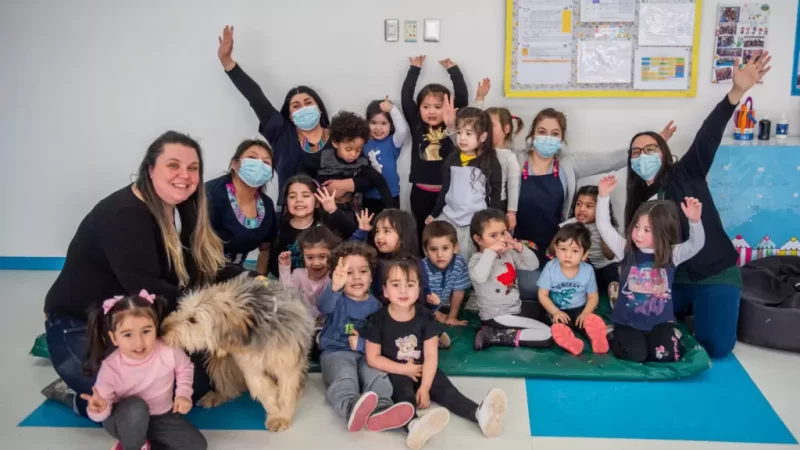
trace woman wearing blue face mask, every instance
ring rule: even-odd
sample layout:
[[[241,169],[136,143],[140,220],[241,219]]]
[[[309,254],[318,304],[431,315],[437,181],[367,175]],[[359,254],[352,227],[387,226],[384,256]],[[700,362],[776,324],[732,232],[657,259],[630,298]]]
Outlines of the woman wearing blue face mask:
[[[300,86],[293,88],[287,93],[281,111],[276,110],[255,81],[247,75],[241,67],[232,59],[233,39],[233,27],[226,26],[219,40],[218,56],[227,74],[236,87],[248,101],[259,119],[259,131],[272,145],[275,151],[274,165],[279,184],[279,192],[283,192],[285,181],[297,173],[302,161],[306,156],[326,148],[332,148],[328,133],[329,118],[324,104],[316,92],[307,86]],[[343,195],[347,192],[356,190],[352,180],[337,180],[330,187]]]
[[[624,168],[627,160],[627,149],[608,153],[562,153],[567,124],[566,115],[554,109],[548,108],[539,112],[534,118],[527,139],[528,149],[517,154],[522,172],[516,227],[514,233],[515,238],[533,242],[537,248],[535,252],[542,268],[548,260],[546,252],[561,223],[568,215],[579,179],[610,172]],[[518,271],[520,292],[523,299],[538,299],[537,283],[539,272]],[[667,139],[676,131],[670,122],[662,131],[663,136]]]
[[[694,313],[694,332],[698,340],[714,359],[728,355],[735,345],[742,280],[736,264],[738,255],[725,231],[709,190],[706,178],[728,123],[742,97],[753,86],[769,71],[770,56],[765,52],[740,69],[738,60],[734,63],[733,86],[727,95],[715,107],[701,126],[690,148],[676,163],[667,144],[658,134],[647,132],[636,134],[630,143],[625,216],[625,225],[629,224],[637,207],[651,199],[667,199],[679,204],[687,197],[694,197],[703,203],[702,221],[706,237],[705,245],[697,255],[680,265],[675,274],[672,295],[675,315]],[[681,223],[684,237],[688,235],[688,221],[682,214]]]
[[[260,273],[266,275],[268,271],[270,244],[275,238],[277,228],[276,217],[273,201],[263,192],[263,188],[273,177],[273,158],[272,151],[266,142],[259,140],[245,140],[237,148],[231,160],[229,173],[210,181],[206,185],[209,201],[209,219],[212,227],[223,243],[225,257],[230,264],[242,265],[250,252],[259,249],[256,270]]]

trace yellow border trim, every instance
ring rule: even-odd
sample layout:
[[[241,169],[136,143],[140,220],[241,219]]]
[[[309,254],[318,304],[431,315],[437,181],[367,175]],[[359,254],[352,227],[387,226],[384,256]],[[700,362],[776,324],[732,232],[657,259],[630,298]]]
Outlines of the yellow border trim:
[[[703,0],[695,0],[695,18],[693,39],[690,84],[688,90],[674,91],[647,91],[630,89],[626,90],[571,90],[549,91],[516,91],[511,89],[513,42],[513,29],[515,25],[513,21],[513,8],[514,0],[506,0],[506,27],[504,89],[505,96],[511,98],[553,98],[562,97],[566,98],[589,97],[647,98],[675,98],[696,97],[699,68],[698,62],[699,58],[700,38]]]

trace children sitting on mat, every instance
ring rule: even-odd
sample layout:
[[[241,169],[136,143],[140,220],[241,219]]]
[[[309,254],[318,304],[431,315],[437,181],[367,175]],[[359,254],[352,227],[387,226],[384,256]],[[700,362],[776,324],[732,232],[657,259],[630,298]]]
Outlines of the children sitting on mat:
[[[597,211],[597,226],[603,240],[620,260],[620,296],[612,315],[612,320],[615,324],[614,335],[610,343],[612,352],[617,358],[638,362],[651,361],[660,362],[679,361],[681,353],[679,341],[680,335],[676,327],[671,294],[676,266],[696,255],[704,246],[705,236],[701,219],[702,205],[696,198],[686,197],[681,207],[689,222],[689,236],[687,241],[682,243],[681,227],[674,201],[654,200],[643,203],[636,211],[626,231],[625,237],[620,236],[610,223],[609,196],[616,185],[616,176],[606,176],[599,182],[599,197]]]
[[[423,247],[426,257],[422,261],[422,267],[429,284],[431,292],[437,295],[441,302],[441,310],[434,313],[437,321],[449,326],[464,326],[468,322],[457,319],[465,294],[465,290],[471,287],[467,263],[463,256],[459,254],[459,245],[457,239],[457,232],[454,226],[447,221],[437,220],[428,224],[423,231]]]
[[[80,394],[88,403],[87,410],[89,418],[96,422],[102,422],[105,430],[119,441],[112,450],[163,448],[175,448],[174,443],[179,442],[187,448],[204,450],[208,447],[205,437],[183,417],[192,409],[194,365],[183,350],[169,347],[157,338],[161,314],[167,300],[142,290],[139,295],[114,297],[103,302],[102,307],[90,312],[88,327],[90,351],[86,369],[98,375],[91,395]],[[117,348],[107,358],[102,359],[112,345]]]
[[[548,312],[553,338],[556,344],[574,355],[581,354],[585,343],[574,335],[573,329],[579,330],[590,339],[594,353],[605,354],[609,349],[605,324],[602,318],[593,313],[599,302],[599,298],[593,267],[584,261],[588,258],[591,241],[591,233],[582,223],[572,223],[560,228],[553,240],[550,251],[556,257],[545,265],[538,280],[538,296],[540,304]]]
[[[561,226],[572,223],[583,223],[591,233],[591,247],[589,251],[588,259],[594,269],[595,278],[598,286],[598,292],[608,293],[610,298],[616,299],[618,291],[619,265],[614,254],[603,241],[597,229],[596,220],[596,209],[598,193],[598,188],[594,185],[586,185],[578,189],[570,209],[570,218],[561,224]],[[613,210],[613,206],[609,203],[611,223],[615,229],[618,225]]]
[[[532,251],[510,236],[508,232],[504,213],[496,209],[485,209],[474,214],[469,231],[479,251],[469,259],[469,273],[472,280],[480,318],[484,326],[477,332],[474,344],[475,351],[495,345],[518,347],[523,346],[539,348],[552,346],[551,332],[549,327],[534,319],[537,309],[533,303],[521,301],[516,282],[517,278],[516,273],[517,269],[534,271],[539,267],[538,259]]]
[[[480,405],[464,396],[438,367],[438,341],[442,328],[428,309],[417,303],[420,291],[421,274],[418,262],[410,257],[388,261],[385,266],[383,288],[390,305],[371,316],[362,334],[366,342],[367,361],[371,367],[387,372],[392,384],[394,401],[415,404],[418,409],[427,409],[432,401],[444,406],[432,410],[423,416],[412,420],[407,427],[408,435],[406,443],[409,449],[418,450],[434,435],[443,429],[449,421],[449,410],[459,416],[478,424],[485,437],[492,437],[500,434],[508,402],[505,393],[498,389],[491,389]]]
[[[376,251],[360,242],[346,241],[334,249],[329,260],[332,271],[330,284],[326,285],[325,289],[319,300],[319,310],[327,316],[318,342],[321,351],[320,364],[324,383],[327,389],[327,399],[337,414],[347,421],[348,432],[361,431],[365,426],[371,431],[380,431],[402,427],[412,418],[415,408],[408,402],[392,403],[392,386],[386,373],[368,366],[364,355],[366,342],[357,331],[365,325],[368,317],[381,309],[381,302],[369,293],[372,268],[375,264]]]

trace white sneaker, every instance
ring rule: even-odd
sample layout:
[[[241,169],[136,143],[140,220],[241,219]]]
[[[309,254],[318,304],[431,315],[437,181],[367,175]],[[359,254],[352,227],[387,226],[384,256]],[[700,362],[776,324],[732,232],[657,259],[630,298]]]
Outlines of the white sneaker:
[[[407,447],[411,450],[420,450],[430,438],[444,429],[448,423],[450,418],[450,412],[445,408],[439,407],[431,410],[431,411],[417,419],[413,420],[409,425],[407,441]]]
[[[492,388],[483,400],[478,409],[476,415],[480,429],[486,437],[493,437],[497,436],[502,432],[504,417],[508,407],[508,401],[505,392],[499,389]]]

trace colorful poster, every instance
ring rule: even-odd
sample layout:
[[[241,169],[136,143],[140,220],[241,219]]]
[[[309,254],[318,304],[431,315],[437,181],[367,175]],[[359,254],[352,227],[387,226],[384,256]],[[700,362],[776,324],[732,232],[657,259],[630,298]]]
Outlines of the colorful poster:
[[[728,84],[732,82],[734,60],[738,58],[743,64],[763,53],[766,47],[769,30],[769,22],[770,8],[768,4],[762,3],[749,3],[744,5],[732,6],[720,5],[718,8],[717,25],[715,33],[714,62],[712,69],[712,83]]]
[[[684,47],[638,47],[635,53],[634,62],[634,89],[641,90],[684,90],[688,88],[688,81],[690,54],[689,49]]]

